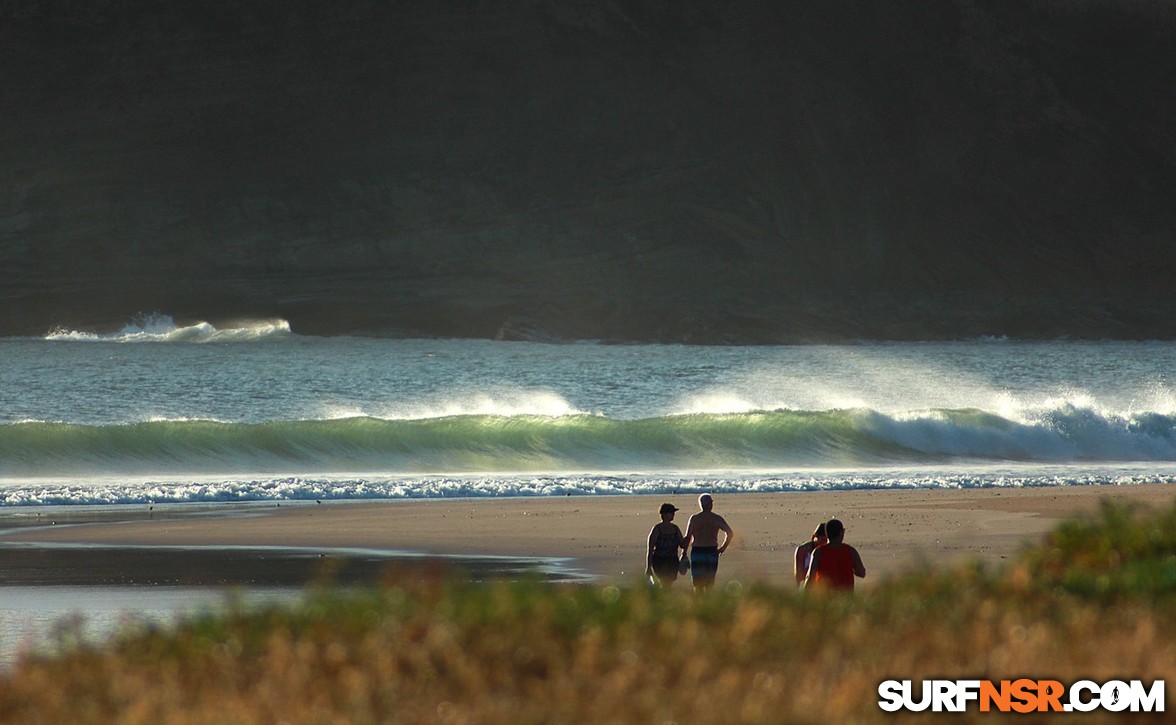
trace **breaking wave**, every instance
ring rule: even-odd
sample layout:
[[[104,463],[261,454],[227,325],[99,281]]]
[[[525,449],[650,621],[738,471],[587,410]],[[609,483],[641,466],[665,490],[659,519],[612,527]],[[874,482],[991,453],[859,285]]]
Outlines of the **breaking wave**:
[[[165,343],[250,342],[285,337],[291,334],[289,323],[282,319],[241,321],[219,328],[203,321],[185,325],[177,324],[169,315],[153,314],[137,317],[117,332],[101,333],[63,329],[56,329],[45,335],[44,340],[58,341],[107,342],[130,343],[161,342]]]
[[[472,472],[682,471],[771,470],[995,462],[1066,464],[1086,462],[1176,462],[1176,415],[1157,413],[1113,414],[1067,404],[1014,418],[975,409],[941,409],[892,415],[869,409],[818,411],[781,410],[727,414],[687,414],[624,421],[595,415],[461,415],[407,420],[366,417],[252,423],[182,420],[96,425],[29,421],[0,425],[0,477],[103,476],[171,474],[202,475],[293,472],[298,473],[378,472],[387,475],[421,475]]]

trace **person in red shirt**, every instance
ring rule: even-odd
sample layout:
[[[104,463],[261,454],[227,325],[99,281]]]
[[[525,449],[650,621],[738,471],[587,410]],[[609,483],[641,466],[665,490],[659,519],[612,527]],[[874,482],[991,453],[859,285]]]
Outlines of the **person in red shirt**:
[[[866,571],[860,555],[855,548],[843,542],[845,531],[843,523],[835,518],[826,523],[825,530],[829,542],[819,546],[813,551],[804,587],[834,591],[853,591],[856,577],[865,577]]]

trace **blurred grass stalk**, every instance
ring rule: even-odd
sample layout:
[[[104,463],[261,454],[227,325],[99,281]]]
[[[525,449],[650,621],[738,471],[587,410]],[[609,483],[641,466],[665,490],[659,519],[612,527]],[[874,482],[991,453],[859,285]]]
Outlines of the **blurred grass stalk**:
[[[0,683],[0,721],[157,723],[388,722],[516,723],[561,722],[724,722],[895,721],[876,707],[878,682],[889,679],[1006,679],[1026,676],[1061,680],[1131,678],[1150,680],[1176,678],[1176,508],[1150,518],[1108,503],[1097,516],[1069,521],[999,571],[973,564],[951,568],[928,566],[885,581],[857,597],[804,595],[759,584],[731,582],[706,595],[633,586],[552,585],[534,581],[470,583],[436,570],[390,569],[380,587],[359,591],[317,586],[298,606],[210,613],[173,627],[134,626],[99,647],[64,631],[56,653],[26,657]]]

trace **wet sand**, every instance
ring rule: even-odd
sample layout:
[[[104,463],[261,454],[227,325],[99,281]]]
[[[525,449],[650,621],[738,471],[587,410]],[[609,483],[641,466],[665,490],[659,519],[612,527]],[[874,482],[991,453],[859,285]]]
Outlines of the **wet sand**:
[[[481,575],[508,574],[531,567],[576,578],[583,573],[607,582],[638,581],[644,568],[644,545],[660,504],[667,500],[680,508],[676,522],[683,528],[697,506],[694,495],[425,500],[360,502],[92,507],[85,510],[45,509],[40,516],[21,510],[0,515],[0,584],[68,583],[74,585],[198,584],[287,585],[304,583],[326,573],[348,582],[375,580],[386,573],[391,562],[415,566],[425,562],[421,555],[441,557]],[[1176,502],[1176,484],[953,490],[896,490],[717,495],[715,508],[735,530],[736,542],[720,561],[719,579],[789,583],[793,552],[818,522],[835,516],[846,522],[848,542],[859,548],[868,572],[863,588],[923,561],[949,563],[972,558],[997,565],[1068,517],[1097,509],[1102,500],[1119,500],[1147,509],[1165,508]]]

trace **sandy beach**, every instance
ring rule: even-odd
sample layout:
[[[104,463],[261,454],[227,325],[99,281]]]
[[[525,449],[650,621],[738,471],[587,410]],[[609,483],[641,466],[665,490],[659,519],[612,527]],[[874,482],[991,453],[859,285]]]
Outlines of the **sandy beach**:
[[[323,552],[342,555],[348,581],[376,577],[391,552],[464,557],[497,556],[557,560],[567,571],[619,583],[639,580],[644,564],[644,543],[663,500],[680,507],[676,521],[683,529],[697,505],[694,495],[665,497],[625,496],[380,501],[374,502],[147,507],[123,506],[32,516],[25,512],[0,516],[0,581],[7,583],[154,583],[158,581],[207,584],[296,583],[307,578]],[[996,565],[1067,517],[1097,509],[1101,500],[1118,500],[1147,509],[1167,508],[1176,500],[1176,484],[949,490],[887,490],[718,495],[715,508],[736,531],[736,542],[720,561],[720,580],[760,580],[782,585],[791,579],[792,552],[819,521],[838,516],[847,525],[847,541],[858,547],[869,570],[863,588],[924,560],[946,563],[972,558]]]

